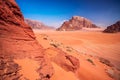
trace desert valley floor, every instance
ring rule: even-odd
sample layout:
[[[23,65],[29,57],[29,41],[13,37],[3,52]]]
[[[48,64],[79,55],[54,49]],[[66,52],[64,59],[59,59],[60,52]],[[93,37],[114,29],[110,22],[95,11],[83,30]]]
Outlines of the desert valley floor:
[[[65,31],[67,32],[61,31],[36,31],[34,30],[38,41],[46,48],[48,47],[45,44],[44,40],[41,40],[40,38],[40,34],[44,34],[48,35],[51,39],[58,42],[58,43],[62,43],[67,46],[69,46],[73,48],[79,52],[85,54],[90,54],[90,55],[103,57],[109,60],[118,68],[120,67],[120,58],[119,60],[120,56],[120,33],[115,33],[113,34],[109,33],[95,32],[91,32],[75,31]]]
[[[120,68],[120,45],[120,33],[105,33],[98,31],[55,31],[49,30],[51,31],[34,30],[34,32],[39,43],[46,49],[51,47],[52,46],[57,47],[70,54],[75,57],[79,58],[80,62],[80,70],[77,71],[80,71],[76,73],[79,78],[83,80],[97,80],[98,78],[101,80],[113,80],[109,78],[106,75],[113,77],[112,73],[113,74],[114,74],[115,80],[119,80],[119,72],[116,72],[116,69],[114,73],[111,71],[115,69],[112,67],[113,64],[115,68],[119,70]],[[57,71],[51,80],[60,80],[58,79],[66,80],[70,76],[71,80],[75,80],[75,79],[72,73],[66,73],[68,74],[63,76],[65,77],[57,77],[63,74],[67,74],[63,71],[65,70],[60,69],[58,65],[53,64],[55,68]],[[99,63],[98,57],[103,59],[103,63],[106,65]],[[49,51],[50,54],[54,54],[54,51]],[[91,62],[92,64],[92,65],[90,64]],[[108,66],[106,66],[107,63]],[[108,74],[105,73],[109,72],[108,73]],[[76,55],[79,54],[81,55]],[[109,65],[110,67],[108,67]],[[89,74],[91,75],[88,75]]]

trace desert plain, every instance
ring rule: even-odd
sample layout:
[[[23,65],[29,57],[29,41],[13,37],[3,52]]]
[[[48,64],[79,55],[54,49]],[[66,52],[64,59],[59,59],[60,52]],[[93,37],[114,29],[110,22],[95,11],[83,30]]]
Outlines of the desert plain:
[[[50,44],[53,43],[55,44],[64,51],[65,51],[73,56],[78,57],[80,61],[80,69],[78,73],[77,74],[81,79],[86,80],[97,80],[99,78],[101,80],[113,80],[106,76],[106,70],[110,68],[105,66],[107,65],[100,64],[98,59],[101,58],[108,60],[115,68],[119,70],[120,68],[120,45],[120,33],[104,33],[100,31],[96,30],[78,31],[55,31],[51,30],[47,31],[39,30],[34,30],[34,32],[39,43],[45,48],[48,48],[52,45]],[[56,75],[60,75],[64,74],[64,71],[63,73],[61,69],[60,71],[58,71]],[[92,60],[94,65],[91,65],[88,61],[89,61],[90,58]],[[71,79],[68,80],[73,80],[71,74],[72,76],[71,72],[68,76],[65,77],[71,76]],[[58,80],[62,78],[60,78],[56,78],[52,80]],[[66,80],[64,75],[64,78],[63,76],[62,80]],[[72,50],[71,50],[65,49],[67,48],[71,48]],[[77,53],[79,55],[77,55],[73,53]],[[73,50],[76,52],[72,52],[72,51]],[[112,73],[112,69],[110,72]],[[89,60],[87,61],[85,60]],[[56,66],[55,64],[54,66]],[[59,67],[55,67],[57,68]],[[58,70],[60,69],[56,69]],[[70,52],[72,53],[69,53]]]

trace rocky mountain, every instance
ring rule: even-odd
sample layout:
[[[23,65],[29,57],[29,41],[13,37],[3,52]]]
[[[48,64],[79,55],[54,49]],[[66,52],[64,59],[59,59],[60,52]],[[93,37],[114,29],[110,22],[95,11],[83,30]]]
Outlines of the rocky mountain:
[[[66,30],[64,31],[75,30],[80,30],[85,27],[86,28],[96,28],[98,27],[89,20],[83,17],[77,16],[73,16],[72,19],[68,20],[70,21],[65,21],[60,28],[56,29],[62,31]]]
[[[20,70],[24,69],[19,67],[22,67],[19,64],[15,63],[15,59],[19,59],[22,58],[22,59],[27,57],[28,58],[32,57],[35,58],[36,56],[41,66],[38,66],[42,68],[40,68],[38,73],[40,76],[38,77],[42,80],[48,79],[52,76],[53,72],[53,70],[52,66],[45,56],[42,52],[42,46],[37,43],[35,36],[30,26],[28,25],[24,22],[24,18],[21,12],[19,7],[18,6],[15,2],[15,0],[0,0],[0,80],[25,80],[22,78],[28,78],[21,73],[19,73],[19,69]],[[47,74],[50,77],[46,77]],[[37,55],[41,56],[39,57],[37,57]],[[47,73],[46,71],[47,69]],[[22,75],[24,76],[21,76]]]
[[[41,30],[45,29],[43,30],[48,29],[46,30],[50,29],[54,29],[54,27],[48,26],[44,24],[41,22],[35,20],[25,19],[25,21],[28,25],[32,27],[32,29],[43,29]]]
[[[20,9],[16,3],[15,0],[0,0],[0,80],[50,80],[50,79],[54,73],[53,65],[51,63],[57,64],[58,65],[62,68],[68,69],[66,70],[68,71],[75,72],[79,67],[79,60],[76,58],[70,55],[69,55],[61,50],[56,48],[56,49],[52,51],[56,51],[56,54],[50,56],[52,56],[51,58],[47,56],[46,52],[48,53],[50,51],[43,49],[43,48],[37,41],[35,36],[30,26],[24,22],[24,18],[20,10]],[[62,60],[60,59],[63,58]]]
[[[120,32],[120,21],[117,21],[116,23],[107,27],[108,28],[103,31],[104,32],[111,33]]]

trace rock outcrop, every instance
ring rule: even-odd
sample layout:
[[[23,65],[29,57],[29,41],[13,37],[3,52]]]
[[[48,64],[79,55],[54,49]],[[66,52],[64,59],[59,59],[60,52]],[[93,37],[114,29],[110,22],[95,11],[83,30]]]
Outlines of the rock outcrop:
[[[62,49],[56,48],[51,48],[53,47],[46,49],[45,52],[48,57],[55,63],[64,69],[64,70],[69,71],[75,72],[79,69],[80,65],[79,60],[77,58],[70,55],[61,50]],[[52,52],[52,53],[51,54],[51,52]]]
[[[15,80],[15,79],[17,80],[23,75],[19,74],[20,66],[13,61],[12,57],[3,55],[0,55],[0,80]]]
[[[120,21],[117,21],[116,23],[112,25],[107,27],[108,28],[103,31],[103,32],[110,33],[120,32]]]
[[[65,21],[60,28],[59,28],[56,30],[63,31],[69,31],[76,30],[80,30],[85,27],[86,28],[96,28],[98,27],[89,20],[83,17],[77,16],[73,16],[72,19],[68,20],[70,21]]]
[[[24,76],[25,75],[19,76],[18,74],[19,66],[18,64],[14,63],[14,59],[19,58],[23,58],[27,57],[33,59],[37,57],[39,55],[38,60],[40,67],[38,73],[40,77],[40,80],[49,80],[53,73],[52,65],[50,63],[47,57],[42,53],[42,49],[43,50],[41,45],[39,45],[35,38],[35,36],[32,30],[29,25],[28,25],[24,22],[24,18],[21,12],[19,7],[18,6],[15,2],[15,0],[0,0],[0,56],[3,55],[3,57],[0,57],[0,80],[20,80],[20,77]],[[11,62],[10,63],[9,58],[4,58],[7,56],[12,57],[11,60]],[[4,72],[7,70],[9,72]],[[18,75],[18,78],[17,76]]]
[[[54,29],[54,28],[46,25],[41,22],[35,20],[25,19],[25,22],[30,26],[31,26],[32,29],[37,29],[46,30],[50,30]]]
[[[36,76],[34,80],[40,79],[38,80],[50,80],[50,79],[54,72],[51,62],[56,64],[67,71],[69,71],[76,72],[76,71],[79,67],[79,60],[72,56],[68,54],[57,48],[46,50],[44,50],[42,46],[39,44],[38,43],[34,34],[31,27],[27,24],[25,23],[24,18],[18,6],[15,2],[15,0],[0,0],[0,80],[33,80],[21,73],[20,72],[25,69],[24,66],[24,64],[19,62],[20,61],[25,60],[27,61],[32,60],[33,62],[36,61],[38,62],[39,68],[36,70],[34,71],[37,72],[39,74],[39,78],[37,77]],[[57,53],[52,55],[55,55],[53,56],[48,56],[48,51],[50,54],[49,50],[55,51]],[[31,68],[29,66],[33,64],[28,64],[30,65],[27,67]],[[26,59],[26,58],[30,58],[27,60]],[[33,70],[33,67],[32,69],[29,70]],[[32,62],[27,62],[30,63]],[[16,60],[17,62],[15,62]],[[29,72],[28,74],[30,74]]]

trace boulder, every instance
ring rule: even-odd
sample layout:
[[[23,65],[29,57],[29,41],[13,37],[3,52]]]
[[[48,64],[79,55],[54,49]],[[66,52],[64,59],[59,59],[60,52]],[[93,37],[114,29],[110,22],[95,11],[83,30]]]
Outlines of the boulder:
[[[51,60],[52,61],[64,69],[64,70],[69,71],[75,72],[79,69],[80,65],[79,59],[76,59],[78,58],[71,56],[73,55],[68,55],[70,54],[66,53],[60,49],[58,48],[51,48],[53,47],[47,49],[43,52],[45,53],[46,53],[46,54]],[[52,53],[51,54],[51,52],[52,52]]]

